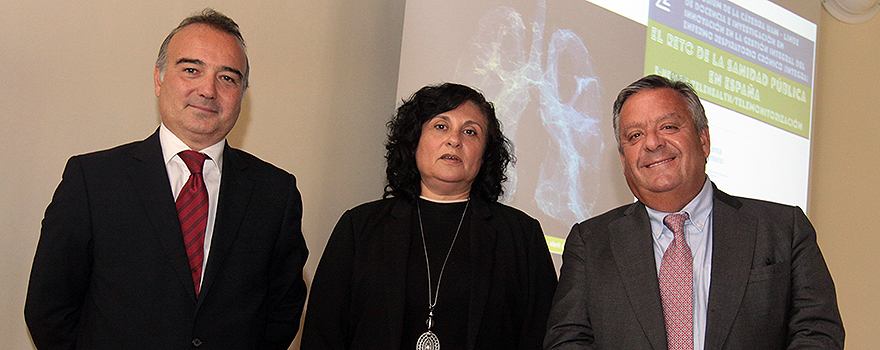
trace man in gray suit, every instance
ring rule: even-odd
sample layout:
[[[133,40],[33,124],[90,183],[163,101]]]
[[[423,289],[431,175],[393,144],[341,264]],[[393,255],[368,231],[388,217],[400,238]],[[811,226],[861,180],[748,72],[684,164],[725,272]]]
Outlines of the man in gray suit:
[[[815,231],[800,208],[757,200],[733,197],[717,189],[704,172],[710,149],[708,123],[700,100],[687,84],[652,75],[636,81],[621,91],[613,107],[614,126],[627,185],[639,200],[573,226],[565,246],[559,284],[554,298],[544,348],[550,349],[843,349],[844,331],[838,309],[833,282],[816,241]]]

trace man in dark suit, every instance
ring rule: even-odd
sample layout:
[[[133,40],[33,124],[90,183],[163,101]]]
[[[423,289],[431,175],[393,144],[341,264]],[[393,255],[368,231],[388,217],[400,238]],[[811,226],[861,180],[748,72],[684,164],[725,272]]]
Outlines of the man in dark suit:
[[[236,122],[248,81],[248,66],[244,43],[236,23],[229,18],[208,8],[186,19],[168,35],[160,50],[154,74],[155,87],[161,119],[159,130],[145,140],[71,158],[45,215],[31,274],[24,314],[35,345],[40,349],[182,349],[195,347],[214,349],[287,349],[297,333],[306,292],[301,270],[308,254],[301,231],[302,203],[293,175],[226,144],[225,138]]]
[[[819,249],[813,227],[799,208],[727,195],[716,188],[704,173],[710,149],[708,125],[700,100],[687,84],[647,75],[621,91],[614,105],[613,116],[625,178],[637,201],[575,225],[567,239],[559,283],[553,302],[544,348],[548,349],[842,349],[845,333],[838,310],[833,282]]]

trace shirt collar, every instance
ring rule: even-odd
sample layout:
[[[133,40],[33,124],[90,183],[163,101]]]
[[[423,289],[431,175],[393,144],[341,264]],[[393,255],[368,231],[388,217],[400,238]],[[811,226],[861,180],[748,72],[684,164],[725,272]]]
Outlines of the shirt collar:
[[[162,149],[164,162],[167,165],[179,152],[191,149],[175,135],[163,124],[160,124],[159,133],[160,144]],[[218,169],[222,170],[223,159],[222,158],[223,152],[226,142],[225,138],[217,143],[199,151],[209,156],[212,161],[216,164]]]
[[[703,231],[711,215],[713,206],[714,190],[711,182],[707,176],[703,186],[699,194],[680,211],[677,213],[688,213],[689,218],[684,225],[693,224],[699,231]],[[665,226],[663,220],[669,213],[658,211],[646,206],[647,212],[650,220],[652,231],[655,237],[659,237],[664,231]]]

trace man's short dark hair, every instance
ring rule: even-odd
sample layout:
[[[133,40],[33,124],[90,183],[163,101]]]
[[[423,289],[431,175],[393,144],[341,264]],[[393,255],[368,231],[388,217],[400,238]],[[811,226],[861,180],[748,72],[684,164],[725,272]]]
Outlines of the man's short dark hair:
[[[161,45],[156,62],[156,67],[160,68],[160,74],[164,75],[167,63],[167,52],[169,43],[174,35],[178,33],[182,28],[195,24],[202,24],[207,25],[216,30],[229,34],[235,38],[245,55],[245,61],[246,65],[243,78],[243,85],[245,89],[248,87],[249,75],[249,65],[247,57],[246,46],[237,24],[229,17],[211,8],[205,8],[205,9],[184,19],[177,27],[170,32]]]

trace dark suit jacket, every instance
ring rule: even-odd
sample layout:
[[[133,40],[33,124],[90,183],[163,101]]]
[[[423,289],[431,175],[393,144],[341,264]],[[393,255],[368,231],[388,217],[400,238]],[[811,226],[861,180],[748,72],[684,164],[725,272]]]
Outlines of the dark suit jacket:
[[[301,198],[292,175],[242,151],[226,146],[217,213],[211,249],[200,294],[196,298],[175,205],[160,147],[157,132],[147,139],[107,150],[73,157],[69,160],[62,179],[46,212],[31,274],[25,309],[26,320],[34,342],[39,349],[188,349],[197,344],[204,349],[287,349],[297,332],[306,293],[301,270],[308,254],[301,232]]]
[[[833,282],[817,244],[814,229],[799,208],[762,201],[733,197],[714,189],[712,266],[705,349],[839,349],[843,347],[844,332],[837,305]],[[549,322],[545,349],[667,349],[666,336],[649,220],[644,204],[638,202],[618,208],[574,226],[566,242],[559,284]]]
[[[386,199],[364,204],[348,211],[341,217],[328,242],[313,280],[305,319],[301,349],[305,350],[358,349],[410,349],[416,344],[401,344],[405,294],[405,285],[414,206],[408,200]],[[504,205],[472,199],[471,240],[471,282],[467,339],[467,349],[537,349],[541,346],[551,299],[556,285],[556,274],[539,222],[520,211]]]

